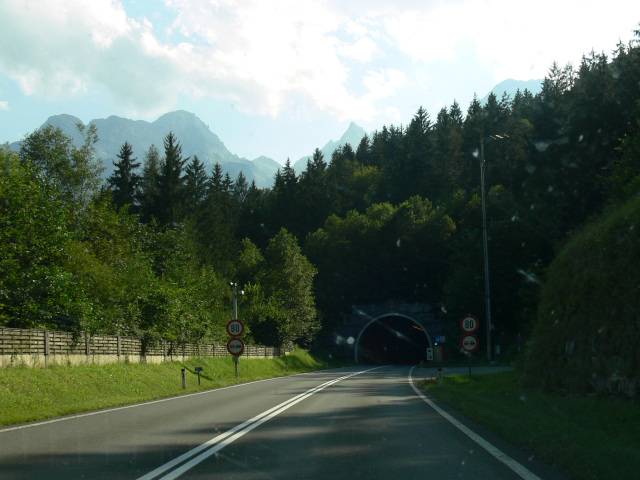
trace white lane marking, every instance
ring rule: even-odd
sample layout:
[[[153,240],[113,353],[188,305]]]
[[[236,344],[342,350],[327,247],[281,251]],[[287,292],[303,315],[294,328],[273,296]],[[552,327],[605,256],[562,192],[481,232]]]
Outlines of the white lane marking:
[[[110,407],[103,409],[90,412],[70,415],[47,420],[37,421],[13,427],[4,428],[0,427],[0,434],[7,432],[41,426],[80,418],[109,413],[117,411],[141,407],[149,405],[183,399],[189,397],[215,393],[220,391],[268,381],[284,379],[290,377],[326,372],[326,370],[315,371],[269,378],[236,384],[187,394],[182,394],[160,399],[140,402],[133,404],[117,407]]]
[[[150,480],[159,476],[184,462],[187,462],[161,478],[161,480],[173,480],[233,442],[264,423],[312,395],[334,384],[351,377],[384,367],[376,367],[356,372],[331,380],[313,388],[265,411],[222,434],[217,436],[141,477],[137,480]]]
[[[415,392],[431,407],[444,418],[454,425],[472,440],[474,441],[501,462],[510,468],[522,478],[526,480],[541,480],[540,478],[503,452],[447,413],[428,398],[414,385],[413,380],[412,373],[415,368],[415,366],[410,370],[408,379],[409,383]]]

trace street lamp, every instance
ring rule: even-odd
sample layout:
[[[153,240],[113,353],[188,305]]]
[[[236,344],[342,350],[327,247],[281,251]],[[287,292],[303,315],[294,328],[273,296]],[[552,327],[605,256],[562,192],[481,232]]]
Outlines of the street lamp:
[[[230,286],[233,287],[233,319],[238,319],[237,295],[237,283],[233,282],[230,282]],[[240,295],[244,295],[244,290],[240,290]]]
[[[492,361],[492,348],[491,335],[493,327],[491,317],[490,279],[489,274],[488,236],[487,231],[486,206],[486,199],[485,180],[486,164],[484,156],[484,134],[480,142],[480,156],[481,178],[482,215],[483,239],[484,265],[485,289],[486,318],[487,328],[487,357],[490,364]],[[504,134],[489,135],[490,140],[502,140],[509,137]]]

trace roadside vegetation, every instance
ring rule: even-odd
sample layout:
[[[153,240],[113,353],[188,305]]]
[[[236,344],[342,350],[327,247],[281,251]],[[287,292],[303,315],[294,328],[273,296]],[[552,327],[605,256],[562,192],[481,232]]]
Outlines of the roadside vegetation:
[[[480,375],[460,375],[444,377],[442,386],[435,380],[424,380],[420,386],[427,392],[515,445],[531,450],[534,455],[568,473],[572,478],[588,480],[636,480],[640,469],[640,438],[637,434],[640,429],[640,404],[636,401],[614,396],[599,395],[587,396],[574,394],[548,393],[521,386],[522,370]]]
[[[147,151],[134,151],[124,134],[117,158],[99,159],[96,149],[99,133],[94,125],[80,125],[76,141],[51,125],[26,135],[16,152],[5,146],[0,149],[0,327],[73,331],[76,335],[109,334],[138,337],[144,342],[207,343],[224,340],[232,296],[230,281],[246,292],[238,300],[248,342],[272,346],[300,345],[309,349],[323,333],[330,333],[354,305],[391,301],[430,304],[444,326],[442,333],[452,337],[462,316],[485,311],[481,182],[485,186],[494,345],[502,345],[503,354],[527,345],[536,326],[541,291],[549,279],[549,289],[571,284],[579,271],[547,276],[549,266],[568,240],[598,214],[610,215],[637,194],[640,183],[640,26],[635,39],[608,54],[591,51],[576,66],[552,64],[538,94],[518,91],[513,97],[489,95],[485,103],[474,97],[465,113],[456,101],[434,113],[420,107],[407,125],[388,125],[362,138],[358,145],[342,145],[328,158],[317,148],[302,172],[296,172],[288,160],[274,178],[272,188],[260,189],[239,173],[235,180],[211,159],[183,156],[181,140],[169,130],[160,146],[149,145]],[[581,318],[581,308],[565,308],[553,299],[544,302],[550,311],[535,334],[543,340],[559,315],[559,331],[579,327],[582,333],[548,344],[556,357],[562,348],[582,357],[571,365],[588,372],[591,367],[584,358],[593,337],[602,337],[600,352],[618,351],[621,327],[616,324],[618,317],[634,318],[638,302],[612,306],[619,298],[637,298],[638,273],[628,269],[625,283],[602,284],[585,277],[583,291],[571,301],[600,300],[599,320],[577,325],[568,317]],[[597,248],[622,251],[616,232],[637,245],[639,228],[623,230],[624,218],[612,233],[592,245]],[[603,371],[620,371],[631,383],[621,386],[632,395],[637,361],[608,359]],[[113,173],[105,180],[102,161],[113,162]],[[568,384],[562,379],[543,379],[550,388]],[[605,270],[611,257],[604,255],[601,264]],[[635,332],[627,343],[637,345]]]
[[[55,365],[44,368],[32,368],[28,366],[16,366],[2,369],[0,376],[0,426],[21,423],[155,399],[221,387],[245,382],[322,369],[328,364],[303,350],[296,350],[290,355],[273,359],[249,359],[240,357],[239,376],[235,377],[235,366],[231,357],[192,358],[182,362],[168,362],[160,364],[148,364],[126,363],[115,364]],[[186,369],[187,389],[182,389],[182,368]],[[203,367],[200,386],[195,366]]]
[[[636,186],[631,200],[613,206],[582,228],[558,254],[548,269],[546,282],[542,289],[538,312],[538,320],[532,334],[525,366],[525,379],[528,384],[548,391],[557,389],[579,393],[597,392],[622,394],[631,397],[637,396],[640,389],[640,356],[638,348],[640,324],[640,276],[637,269],[640,264],[640,197]],[[628,183],[640,185],[640,174]],[[640,166],[640,155],[637,161]]]

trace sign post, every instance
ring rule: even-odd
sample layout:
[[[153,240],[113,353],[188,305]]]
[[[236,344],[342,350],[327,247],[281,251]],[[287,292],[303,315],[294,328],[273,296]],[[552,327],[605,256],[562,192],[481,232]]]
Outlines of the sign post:
[[[229,353],[233,356],[233,360],[235,364],[235,369],[236,379],[239,375],[238,366],[239,359],[239,355],[243,353],[245,346],[244,342],[239,338],[233,338],[228,341],[227,345],[227,349]]]
[[[238,319],[237,290],[237,283],[230,281],[230,285],[233,289],[233,319],[227,325],[227,331],[232,338],[227,342],[227,349],[232,356],[235,364],[235,373],[236,379],[239,375],[238,368],[239,356],[243,353],[245,346],[243,341],[239,337],[244,331],[244,324]],[[239,294],[244,296],[244,292],[242,289]]]
[[[479,339],[474,333],[479,329],[479,320],[474,316],[469,314],[462,318],[460,325],[463,332],[463,335],[460,344],[463,351],[468,355],[469,365],[469,376],[471,376],[471,353],[475,352],[479,347]]]
[[[461,346],[468,356],[469,362],[469,376],[471,376],[471,354],[477,350],[479,346],[479,340],[475,335],[471,334],[465,334],[461,340]]]
[[[239,375],[238,366],[239,357],[243,352],[245,348],[245,344],[239,336],[244,332],[244,325],[239,319],[232,319],[227,325],[227,331],[232,338],[227,342],[227,350],[232,355],[235,366],[235,373],[236,379]]]

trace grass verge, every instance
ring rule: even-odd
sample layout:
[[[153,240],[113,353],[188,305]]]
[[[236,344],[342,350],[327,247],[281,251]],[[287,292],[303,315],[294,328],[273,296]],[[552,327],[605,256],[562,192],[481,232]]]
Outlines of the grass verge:
[[[169,362],[161,364],[118,364],[63,366],[57,365],[41,368],[18,366],[0,369],[0,426],[26,422],[86,411],[128,404],[256,380],[321,369],[326,363],[302,350],[298,350],[288,356],[274,359],[248,359],[240,357],[239,376],[235,378],[235,367],[231,357],[223,357],[191,359],[184,362]],[[182,388],[181,368],[186,369],[187,389]],[[203,367],[200,386],[195,369],[196,365]]]
[[[529,449],[545,461],[561,469],[576,479],[601,480],[637,480],[640,470],[640,402],[612,397],[585,397],[557,394],[549,394],[519,387],[521,372],[510,371],[485,375],[445,377],[441,387],[437,381],[428,380],[421,382],[421,386],[426,392],[487,427],[509,442]]]

